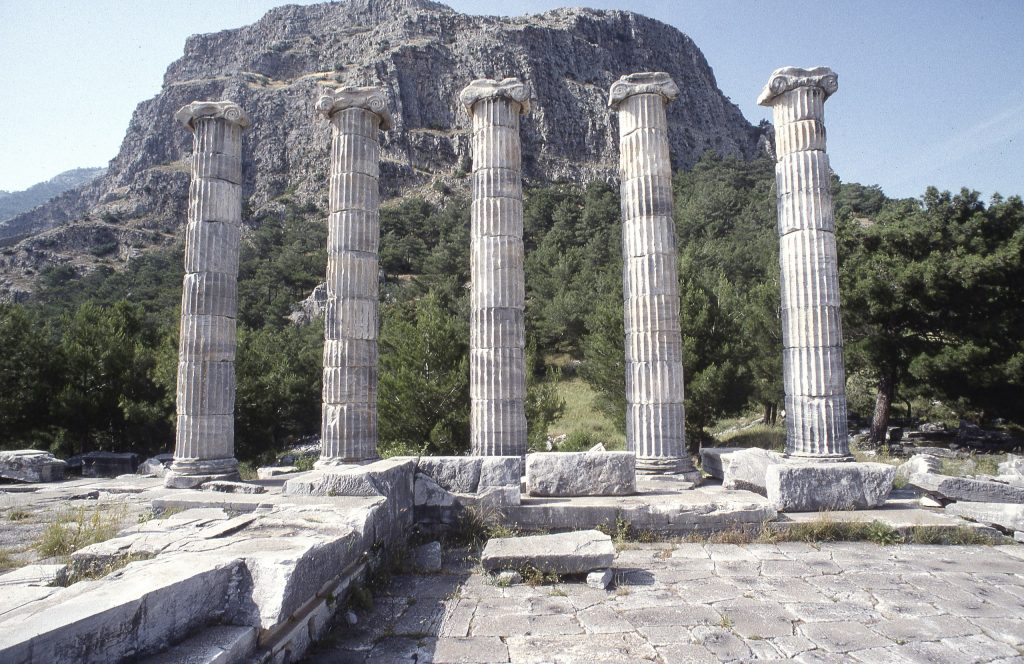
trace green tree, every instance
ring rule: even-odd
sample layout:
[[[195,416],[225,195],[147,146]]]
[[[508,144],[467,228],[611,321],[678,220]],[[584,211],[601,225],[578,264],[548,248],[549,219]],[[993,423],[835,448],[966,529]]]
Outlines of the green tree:
[[[0,432],[4,433],[0,445],[6,449],[39,446],[47,441],[49,425],[49,395],[57,385],[55,356],[57,345],[50,325],[33,310],[18,304],[0,304],[0,337],[4,350],[0,357],[0,415]]]

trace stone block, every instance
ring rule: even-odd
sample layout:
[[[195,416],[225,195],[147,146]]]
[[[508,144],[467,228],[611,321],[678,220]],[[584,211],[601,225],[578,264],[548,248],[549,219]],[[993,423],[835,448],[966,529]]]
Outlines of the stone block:
[[[998,474],[1001,476],[1013,476],[1024,477],[1024,457],[1016,455],[1009,454],[1007,461],[998,464]]]
[[[723,459],[723,488],[738,490],[747,490],[767,496],[767,472],[769,465],[785,463],[783,455],[773,451],[759,448],[748,448],[736,451],[728,455],[727,459]]]
[[[484,512],[485,516],[493,510],[499,510],[504,507],[513,506],[517,506],[521,504],[521,491],[519,486],[497,486],[487,487],[481,486],[475,496],[475,504]]]
[[[414,487],[414,504],[417,508],[422,507],[452,507],[455,503],[455,495],[442,487],[430,476],[423,473],[417,472],[415,476]]]
[[[134,474],[138,468],[139,462],[138,454],[133,453],[119,453],[100,451],[94,451],[83,455],[82,477],[105,478],[112,478],[126,474]]]
[[[238,481],[230,481],[216,480],[203,483],[200,487],[201,490],[228,493],[255,494],[266,493],[266,488],[262,486]]]
[[[1008,532],[1019,531],[1024,531],[1024,504],[968,502],[953,502],[945,506],[946,513],[980,523],[997,527]]]
[[[941,469],[942,463],[941,459],[933,455],[927,454],[915,454],[897,468],[896,477],[906,480],[915,474],[922,473],[938,473]]]
[[[36,450],[13,450],[11,451],[0,451],[0,478],[24,482],[50,482],[63,480],[66,467],[65,462],[56,458],[52,453]]]
[[[604,590],[609,588],[615,575],[611,568],[603,570],[598,570],[588,573],[586,580],[588,586]]]
[[[636,492],[635,455],[630,452],[553,452],[532,454],[527,457],[526,472],[527,492],[533,496],[576,496],[629,495]]]
[[[724,479],[724,466],[728,459],[728,455],[740,450],[742,448],[728,447],[713,447],[709,448],[700,448],[700,454],[701,466],[704,472],[717,479]]]
[[[594,570],[610,568],[613,564],[615,553],[610,536],[595,530],[588,530],[558,534],[489,539],[482,554],[481,563],[486,571],[517,569],[530,566],[544,573],[567,574],[583,574]]]
[[[954,477],[929,473],[919,473],[910,476],[908,483],[931,495],[952,501],[963,501],[987,503],[1024,503],[1024,488],[989,480]]]
[[[147,659],[145,664],[229,664],[233,662],[244,661],[255,652],[257,641],[257,630],[251,626],[218,625],[205,629],[168,650],[156,656]]]
[[[511,486],[519,488],[523,474],[523,460],[517,456],[504,456],[502,457],[484,457],[481,463],[478,490],[488,487],[504,487]]]
[[[297,466],[275,466],[271,467],[263,467],[257,468],[257,478],[261,480],[271,479],[280,475],[295,473],[299,470]]]
[[[286,495],[390,497],[394,488],[405,487],[410,507],[412,503],[415,462],[407,458],[397,458],[378,461],[367,465],[343,466],[315,470],[284,482],[284,491]]]
[[[419,546],[412,551],[412,565],[418,572],[433,573],[440,571],[442,564],[442,548],[440,542],[435,541]]]
[[[877,463],[830,462],[816,463],[791,463],[768,465],[766,480],[768,501],[776,510],[788,512],[806,512],[810,511],[872,509],[883,505],[891,490],[896,471],[894,466]]]
[[[417,464],[417,472],[430,477],[439,486],[447,491],[458,493],[475,493],[479,485],[483,461],[483,457],[436,456],[438,457],[419,457]]]

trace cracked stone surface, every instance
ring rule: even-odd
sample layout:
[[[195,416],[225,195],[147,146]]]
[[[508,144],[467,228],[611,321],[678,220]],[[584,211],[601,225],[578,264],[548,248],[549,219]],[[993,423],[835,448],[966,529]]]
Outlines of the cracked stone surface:
[[[795,543],[738,545],[686,543],[626,544],[616,555],[614,584],[606,591],[587,586],[582,580],[546,585],[498,586],[479,570],[475,556],[463,550],[445,551],[441,573],[428,576],[399,576],[376,593],[373,610],[360,612],[357,626],[336,626],[328,639],[308,657],[307,662],[529,663],[554,662],[719,662],[769,660],[807,662],[1024,662],[1024,546],[880,546],[868,543],[805,544]]]

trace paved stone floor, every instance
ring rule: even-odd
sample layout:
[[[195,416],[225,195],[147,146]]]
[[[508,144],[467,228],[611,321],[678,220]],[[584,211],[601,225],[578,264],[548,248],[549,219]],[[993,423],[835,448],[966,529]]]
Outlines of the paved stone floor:
[[[775,661],[901,663],[1024,662],[1024,546],[881,546],[861,543],[749,545],[689,544],[634,544],[617,554],[615,587],[608,591],[591,588],[581,581],[553,585],[497,587],[466,554],[448,552],[442,574],[397,576],[376,594],[372,611],[357,611],[358,624],[338,626],[306,659],[312,663],[470,663],[489,662],[558,663]]]

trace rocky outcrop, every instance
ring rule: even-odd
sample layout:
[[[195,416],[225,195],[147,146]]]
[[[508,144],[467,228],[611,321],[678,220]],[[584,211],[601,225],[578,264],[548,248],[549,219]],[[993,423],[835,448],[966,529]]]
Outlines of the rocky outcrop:
[[[747,157],[755,154],[762,131],[748,123],[717,87],[712,71],[694,42],[673,27],[630,12],[564,8],[533,16],[502,18],[464,15],[426,0],[351,0],[339,3],[278,7],[250,26],[189,38],[183,57],[169,66],[161,93],[137,106],[118,155],[111,161],[106,175],[11,221],[36,233],[0,255],[0,291],[31,290],[31,271],[56,263],[68,263],[83,271],[98,263],[97,255],[125,259],[152,245],[171,242],[184,224],[188,185],[189,137],[174,127],[173,112],[195,99],[232,99],[248,110],[254,120],[243,152],[245,223],[261,212],[278,212],[283,196],[302,206],[325,208],[330,124],[312,119],[321,85],[381,85],[387,90],[396,125],[381,141],[381,195],[394,196],[437,179],[465,187],[470,163],[468,117],[458,101],[458,91],[474,78],[519,77],[534,88],[533,112],[522,121],[523,173],[528,185],[562,179],[615,178],[617,121],[604,105],[607,88],[623,74],[640,71],[666,71],[680,88],[680,98],[668,108],[668,135],[674,168],[690,167],[706,150]]]

